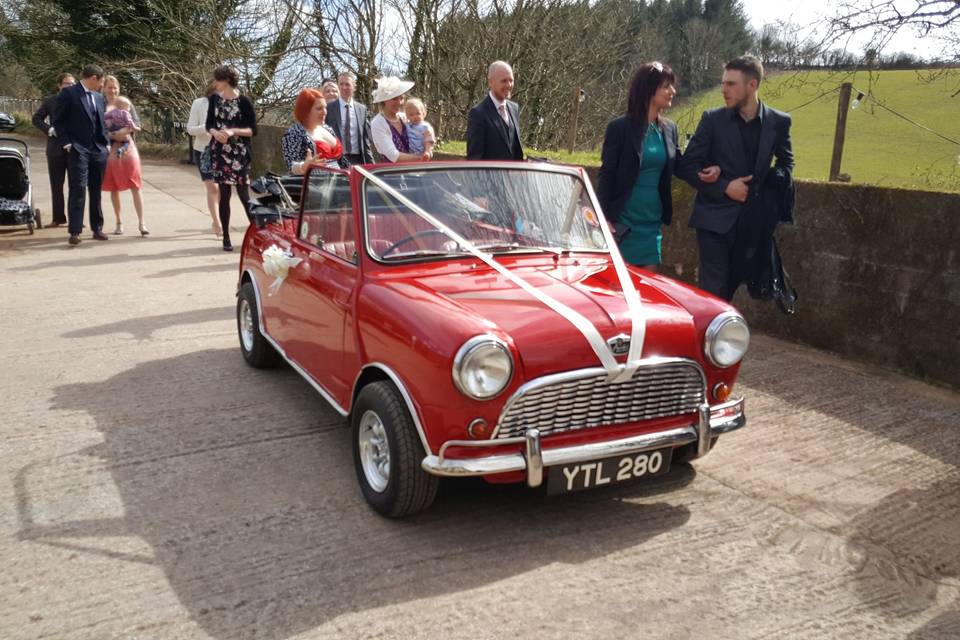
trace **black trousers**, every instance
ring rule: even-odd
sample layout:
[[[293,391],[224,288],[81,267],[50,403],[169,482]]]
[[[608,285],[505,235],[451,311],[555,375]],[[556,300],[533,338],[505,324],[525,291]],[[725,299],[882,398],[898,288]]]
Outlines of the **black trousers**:
[[[90,230],[94,233],[100,232],[103,224],[103,217],[101,205],[101,189],[108,156],[108,149],[86,149],[72,146],[67,156],[67,161],[69,188],[68,203],[69,231],[70,235],[80,235],[83,224],[83,214],[87,190],[89,190],[89,218]]]
[[[67,159],[64,154],[53,156],[47,155],[48,175],[51,189],[52,207],[52,224],[67,224],[67,219],[65,209],[64,186],[67,170]]]
[[[696,229],[699,252],[699,273],[698,284],[699,288],[727,301],[732,299],[738,285],[735,281],[734,266],[734,250],[736,243],[738,226],[736,223],[727,233],[718,233],[702,229]]]

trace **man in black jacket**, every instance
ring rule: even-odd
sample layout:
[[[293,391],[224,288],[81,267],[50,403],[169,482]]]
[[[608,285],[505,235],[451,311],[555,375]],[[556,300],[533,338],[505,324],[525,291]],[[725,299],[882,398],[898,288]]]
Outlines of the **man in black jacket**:
[[[109,144],[106,126],[104,121],[105,105],[104,97],[99,92],[103,85],[104,71],[97,65],[90,64],[83,68],[81,82],[58,93],[53,125],[59,145],[63,148],[67,156],[69,183],[68,205],[69,243],[73,245],[79,244],[83,221],[83,212],[88,189],[89,191],[89,222],[94,239],[104,241],[109,239],[102,231],[101,187],[106,166]]]
[[[509,64],[503,61],[494,61],[488,69],[489,94],[470,110],[468,119],[467,136],[467,160],[523,160],[524,156],[521,140],[518,104],[509,100],[514,84],[513,71]]]
[[[46,138],[46,153],[52,201],[52,223],[48,226],[57,227],[67,223],[63,190],[67,169],[66,155],[56,139],[56,132],[52,125],[57,98],[60,91],[75,84],[74,75],[67,73],[61,73],[58,77],[58,93],[46,97],[32,117],[32,122],[36,128],[40,130]]]
[[[775,167],[791,172],[794,164],[790,133],[791,120],[789,115],[766,106],[758,99],[758,89],[763,77],[763,68],[760,60],[752,56],[743,56],[727,63],[723,74],[722,90],[726,107],[709,110],[705,112],[677,167],[677,175],[695,188],[697,193],[689,226],[696,229],[699,251],[699,288],[730,301],[740,283],[734,268],[738,236],[744,234],[743,224],[753,224],[747,213],[754,207],[760,206],[762,187],[771,167],[771,161],[776,158]],[[709,165],[720,165],[720,178],[712,183],[705,182],[703,170]]]

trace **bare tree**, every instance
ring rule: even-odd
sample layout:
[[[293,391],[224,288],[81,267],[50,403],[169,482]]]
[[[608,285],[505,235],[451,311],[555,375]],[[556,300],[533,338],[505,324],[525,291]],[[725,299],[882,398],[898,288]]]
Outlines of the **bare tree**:
[[[937,62],[940,68],[925,74],[931,80],[945,76],[956,81],[956,89],[951,96],[960,96],[960,76],[954,69],[960,61],[960,0],[911,0],[907,2],[895,0],[843,0],[835,6],[834,14],[825,20],[824,34],[820,42],[820,49],[829,48],[839,42],[848,45],[853,37],[866,37],[866,50],[878,63],[895,35],[904,30],[912,30],[920,36],[939,40],[942,54]]]

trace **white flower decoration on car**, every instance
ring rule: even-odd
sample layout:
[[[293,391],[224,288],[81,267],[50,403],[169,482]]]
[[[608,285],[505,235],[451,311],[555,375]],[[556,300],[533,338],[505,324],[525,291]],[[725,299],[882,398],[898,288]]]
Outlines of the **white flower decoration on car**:
[[[279,288],[287,276],[290,268],[298,265],[303,260],[287,253],[275,244],[264,250],[262,254],[262,260],[264,271],[267,275],[276,278],[268,289],[268,295],[272,296]]]

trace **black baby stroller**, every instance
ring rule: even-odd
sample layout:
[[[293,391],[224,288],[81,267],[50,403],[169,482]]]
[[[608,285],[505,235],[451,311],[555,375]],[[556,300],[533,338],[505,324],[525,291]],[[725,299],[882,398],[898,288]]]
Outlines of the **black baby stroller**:
[[[29,149],[26,143],[18,139],[7,137],[0,137],[0,226],[26,225],[29,233],[34,234],[34,228],[42,228],[39,209],[33,209],[32,188],[30,182],[30,160]]]

